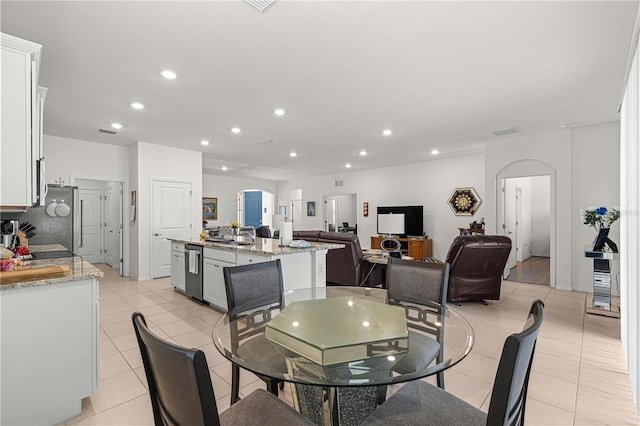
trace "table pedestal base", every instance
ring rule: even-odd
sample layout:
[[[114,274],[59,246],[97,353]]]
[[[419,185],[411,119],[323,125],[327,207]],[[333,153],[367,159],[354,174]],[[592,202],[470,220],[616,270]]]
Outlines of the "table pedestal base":
[[[593,302],[593,294],[587,294],[586,305],[586,313],[611,317],[620,318],[620,309],[619,302],[616,298],[612,298],[609,309],[598,307],[594,307]]]

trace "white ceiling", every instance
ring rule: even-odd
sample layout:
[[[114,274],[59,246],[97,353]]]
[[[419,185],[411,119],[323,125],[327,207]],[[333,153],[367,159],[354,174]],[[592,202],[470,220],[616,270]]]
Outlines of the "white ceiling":
[[[178,1],[174,2],[84,1],[1,1],[2,31],[44,45],[39,84],[49,88],[45,110],[45,134],[122,146],[141,141],[203,151],[204,173],[282,180],[305,176],[345,174],[347,161],[355,171],[432,159],[430,151],[437,147],[445,157],[483,151],[483,143],[497,138],[492,131],[518,127],[523,135],[557,129],[566,123],[583,124],[616,120],[638,1],[461,2],[449,1],[279,1],[263,15],[243,1]],[[115,137],[96,132],[115,120],[126,126]],[[169,82],[158,74],[164,67],[177,71],[178,79]],[[148,106],[139,112],[128,105],[133,100]],[[272,113],[279,106],[288,112],[281,118]],[[395,132],[387,138],[380,133],[387,127]],[[229,132],[234,125],[243,129],[239,135]],[[208,148],[198,144],[201,139],[212,141]],[[362,148],[370,152],[365,158],[357,154]],[[290,151],[297,151],[298,158],[289,158]]]

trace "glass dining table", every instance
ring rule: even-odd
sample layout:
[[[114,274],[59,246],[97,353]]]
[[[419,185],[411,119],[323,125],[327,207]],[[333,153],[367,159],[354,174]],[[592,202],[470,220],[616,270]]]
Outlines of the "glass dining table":
[[[237,365],[258,375],[291,383],[295,408],[317,424],[356,424],[376,407],[384,398],[388,385],[419,379],[439,373],[458,363],[471,351],[474,341],[473,329],[467,321],[453,309],[435,304],[399,303],[394,299],[390,300],[386,289],[336,286],[299,289],[284,292],[279,303],[262,307],[233,321],[225,314],[214,326],[212,336],[215,346],[225,358]],[[432,352],[430,357],[420,356]]]

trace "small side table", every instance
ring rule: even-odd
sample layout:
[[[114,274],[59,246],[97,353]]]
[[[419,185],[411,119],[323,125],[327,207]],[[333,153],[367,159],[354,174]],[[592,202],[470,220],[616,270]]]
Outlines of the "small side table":
[[[591,251],[590,248],[585,248],[585,257],[593,259],[593,297],[587,297],[587,302],[586,311],[587,313],[619,318],[620,314],[619,305],[612,304],[611,295],[611,277],[610,260],[619,260],[619,254],[611,252],[599,252]]]
[[[460,235],[467,235],[480,234],[484,234],[485,232],[484,228],[458,228],[460,233]]]

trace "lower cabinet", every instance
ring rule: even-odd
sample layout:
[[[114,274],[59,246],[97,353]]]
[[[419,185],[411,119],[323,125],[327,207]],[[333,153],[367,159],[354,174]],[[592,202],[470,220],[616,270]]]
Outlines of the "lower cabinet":
[[[210,304],[222,310],[227,311],[227,306],[226,291],[224,281],[223,268],[227,266],[236,266],[236,252],[225,250],[219,250],[205,247],[203,251],[203,299]]]
[[[67,420],[80,414],[82,410],[81,400],[96,393],[99,376],[99,287],[96,278],[54,284],[5,290],[0,292],[0,309],[2,313],[0,359],[2,375],[0,425],[50,425],[63,423]]]
[[[170,262],[171,270],[171,285],[180,290],[184,291],[186,290],[185,275],[185,257],[184,252],[176,251],[172,250],[171,255],[171,264]]]

